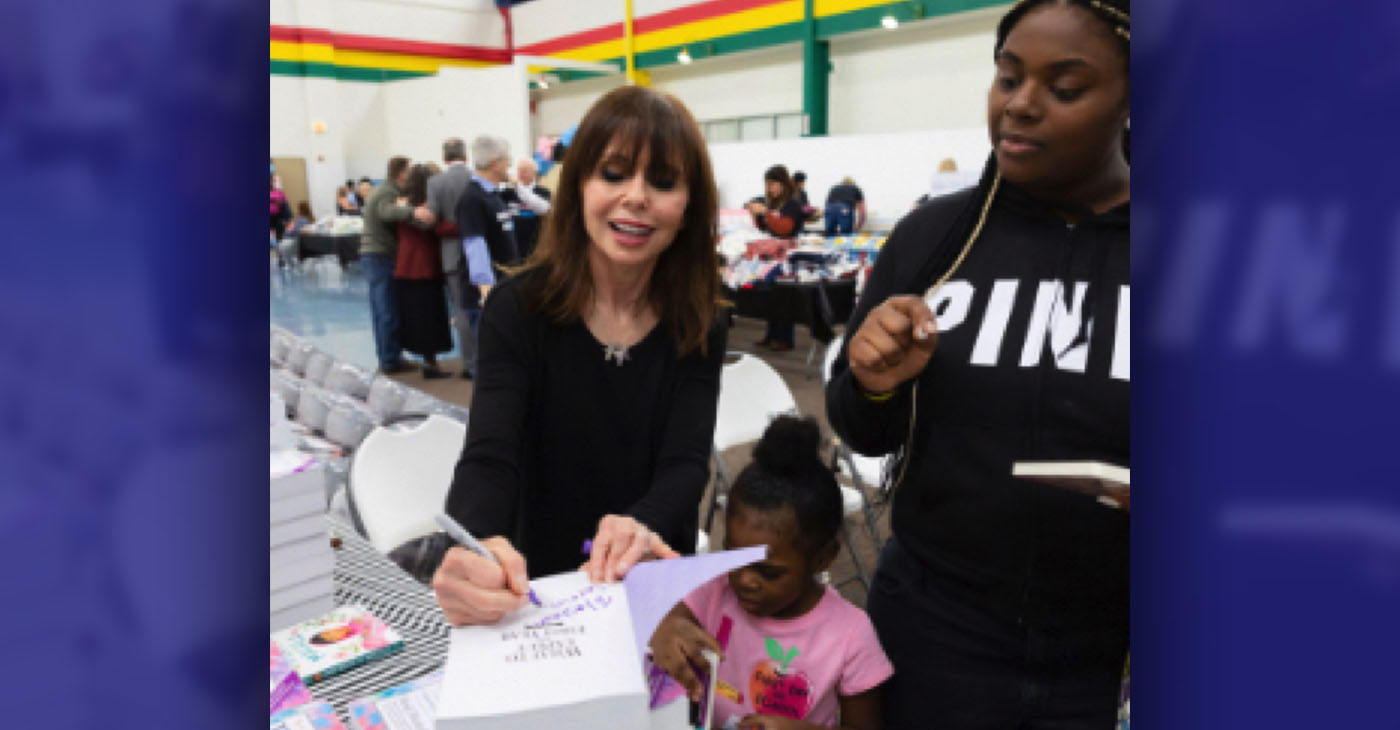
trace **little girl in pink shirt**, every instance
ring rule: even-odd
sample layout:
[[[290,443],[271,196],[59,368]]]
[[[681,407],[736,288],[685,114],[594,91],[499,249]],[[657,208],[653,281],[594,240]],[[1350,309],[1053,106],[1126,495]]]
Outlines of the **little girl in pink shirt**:
[[[813,420],[783,416],[772,422],[755,450],[755,460],[740,473],[728,496],[724,549],[767,545],[767,558],[714,579],[693,591],[666,616],[652,637],[653,660],[696,698],[702,687],[690,665],[703,666],[702,647],[720,653],[711,727],[777,730],[842,727],[857,730],[880,728],[880,685],[894,670],[880,645],[867,614],[815,579],[839,553],[838,534],[842,521],[842,499],[833,475],[818,458],[819,428]],[[727,635],[725,648],[714,636]]]

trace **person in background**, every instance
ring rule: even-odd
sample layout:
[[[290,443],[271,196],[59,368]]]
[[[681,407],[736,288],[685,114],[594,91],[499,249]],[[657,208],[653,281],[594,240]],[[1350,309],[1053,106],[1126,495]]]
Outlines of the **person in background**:
[[[765,172],[765,195],[763,199],[750,202],[746,207],[754,217],[756,226],[778,238],[792,239],[800,234],[805,217],[800,203],[796,196],[796,190],[785,166],[774,165]],[[777,352],[792,350],[794,344],[795,326],[792,321],[769,318],[764,338],[755,343],[756,346],[766,346]]]
[[[397,373],[406,369],[397,339],[398,313],[393,275],[396,263],[397,235],[394,224],[412,219],[429,224],[433,223],[433,216],[426,206],[415,208],[400,201],[402,186],[406,183],[410,162],[406,157],[397,156],[390,159],[385,182],[370,192],[363,210],[364,223],[359,252],[361,264],[368,282],[373,331],[380,371],[387,374]]]
[[[359,179],[356,195],[359,206],[362,211],[367,205],[368,200],[373,191],[374,187],[372,181],[366,176]]]
[[[361,214],[359,207],[355,199],[354,194],[349,187],[339,187],[336,192],[336,209],[338,215],[357,216]]]
[[[280,179],[275,174],[270,177],[270,232],[273,248],[284,237],[288,222],[292,219],[292,210],[288,199],[281,187]]]
[[[502,198],[511,207],[514,214],[514,227],[519,256],[522,260],[527,259],[534,250],[541,226],[542,217],[548,213],[551,194],[548,189],[536,184],[536,164],[532,159],[524,158],[517,163],[517,177],[514,185],[503,187]]]
[[[594,581],[617,580],[645,556],[667,557],[695,550],[700,499],[708,478],[726,333],[715,266],[718,196],[703,137],[693,117],[676,98],[642,86],[621,86],[600,97],[580,124],[536,250],[520,272],[491,290],[480,325],[479,361],[468,432],[447,500],[447,511],[499,558],[500,565],[457,546],[448,550],[433,579],[433,587],[446,619],[453,625],[493,623],[525,601],[528,577],[578,569],[583,540],[593,538],[585,569]]]
[[[397,340],[402,348],[423,358],[422,376],[427,380],[449,376],[437,367],[437,354],[452,350],[452,340],[444,291],[440,244],[432,225],[436,218],[431,216],[396,222],[397,253],[394,274],[394,286],[398,310]],[[402,192],[407,198],[407,204],[416,209],[426,205],[428,198],[427,190],[432,168],[419,163],[409,170]]]
[[[308,201],[300,201],[297,205],[297,216],[293,222],[288,226],[287,233],[290,235],[298,234],[306,227],[313,223],[315,220]]]
[[[355,181],[350,178],[346,179],[344,189],[345,189],[348,202],[352,204],[357,211],[364,201],[357,195]]]
[[[1128,361],[1130,258],[1130,172],[1124,145],[1130,107],[1129,0],[1023,0],[1010,7],[997,26],[986,118],[993,151],[976,187],[936,198],[903,217],[884,245],[853,313],[826,389],[827,414],[836,433],[863,455],[895,453],[891,538],[882,551],[868,601],[869,614],[896,671],[883,690],[886,728],[1043,728],[1100,730],[1114,726],[1129,640],[1129,513],[1076,492],[1011,476],[1018,461],[1099,461],[1129,465],[1130,389]],[[933,312],[953,312],[942,332]]]
[[[807,177],[805,172],[799,170],[793,173],[792,179],[795,189],[795,196],[799,201],[803,209],[804,221],[815,221],[819,216],[820,212],[810,204],[808,194],[805,188]]]
[[[498,137],[483,134],[474,140],[472,146],[472,164],[475,169],[458,203],[455,216],[462,243],[469,282],[463,293],[463,305],[469,323],[479,343],[478,325],[481,315],[481,308],[487,294],[497,280],[496,266],[517,264],[519,258],[513,228],[513,218],[498,189],[509,177],[510,158],[506,141]],[[469,369],[475,374],[480,354],[473,347],[474,357]]]
[[[462,361],[461,378],[469,379],[473,378],[472,364],[475,358],[476,337],[473,324],[466,311],[468,281],[461,236],[457,223],[457,208],[473,175],[467,165],[466,143],[460,138],[452,137],[443,142],[443,160],[446,166],[442,172],[431,177],[427,184],[428,206],[436,218],[441,243],[440,260],[444,279],[446,283]]]
[[[766,558],[713,579],[692,591],[661,620],[650,641],[655,663],[697,698],[702,687],[691,667],[707,663],[700,650],[707,648],[723,657],[718,666],[713,727],[765,728],[878,730],[880,726],[880,686],[894,671],[865,612],[842,597],[832,586],[820,583],[816,576],[829,568],[839,551],[838,533],[842,528],[842,495],[832,471],[819,457],[820,430],[815,420],[780,415],[769,424],[753,453],[753,461],[741,471],[728,495],[723,545],[725,550],[765,546]],[[805,692],[783,692],[776,680],[781,675],[805,678]],[[715,639],[729,622],[727,647]],[[774,665],[774,643],[783,654]]]
[[[825,233],[827,237],[838,235],[848,235],[862,228],[866,220],[866,204],[861,190],[851,176],[846,176],[836,185],[831,188],[825,202]]]

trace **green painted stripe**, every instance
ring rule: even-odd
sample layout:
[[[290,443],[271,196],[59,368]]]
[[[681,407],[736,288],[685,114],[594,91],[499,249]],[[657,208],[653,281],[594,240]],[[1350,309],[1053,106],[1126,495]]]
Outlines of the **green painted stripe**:
[[[277,60],[270,60],[270,75],[277,75],[328,78],[349,81],[381,82],[422,77],[432,75],[432,73],[391,69],[341,66],[326,63]]]
[[[880,28],[884,15],[893,14],[902,24],[990,7],[1009,5],[1005,0],[908,0],[888,5],[870,7],[841,14],[815,18],[817,38],[827,39],[847,33]]]

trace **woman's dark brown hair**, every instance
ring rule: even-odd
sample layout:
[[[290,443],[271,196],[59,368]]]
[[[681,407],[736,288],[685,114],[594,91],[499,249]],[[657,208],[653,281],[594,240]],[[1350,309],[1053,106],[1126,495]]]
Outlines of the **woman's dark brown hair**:
[[[796,187],[793,179],[789,176],[787,168],[781,164],[775,164],[766,171],[764,176],[765,182],[770,181],[778,182],[783,188],[779,198],[775,199],[768,195],[765,184],[764,198],[769,207],[778,207],[785,203],[795,195]]]
[[[419,163],[412,166],[409,171],[402,193],[408,200],[409,204],[415,207],[426,204],[427,194],[427,181],[432,175],[432,170],[428,165]]]
[[[603,96],[588,111],[579,126],[562,167],[557,191],[536,248],[523,269],[537,271],[543,282],[529,293],[529,304],[560,324],[582,321],[591,305],[594,292],[588,253],[591,243],[583,218],[582,184],[596,173],[606,150],[615,143],[626,158],[637,160],[644,149],[648,159],[647,177],[684,179],[689,193],[683,222],[673,242],[660,254],[650,279],[646,296],[674,337],[679,356],[698,349],[704,354],[708,333],[715,320],[719,298],[716,246],[718,196],[708,155],[699,127],[686,107],[675,97],[642,87],[624,85]]]

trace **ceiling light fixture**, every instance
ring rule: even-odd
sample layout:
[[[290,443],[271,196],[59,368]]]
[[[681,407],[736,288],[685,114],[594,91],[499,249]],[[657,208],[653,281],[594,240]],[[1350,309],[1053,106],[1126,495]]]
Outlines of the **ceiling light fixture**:
[[[677,55],[678,62],[682,64],[690,64],[693,60],[687,48],[683,47],[681,51]]]
[[[888,13],[882,18],[881,25],[886,29],[891,30],[895,29],[900,25],[898,20],[892,13]]]

